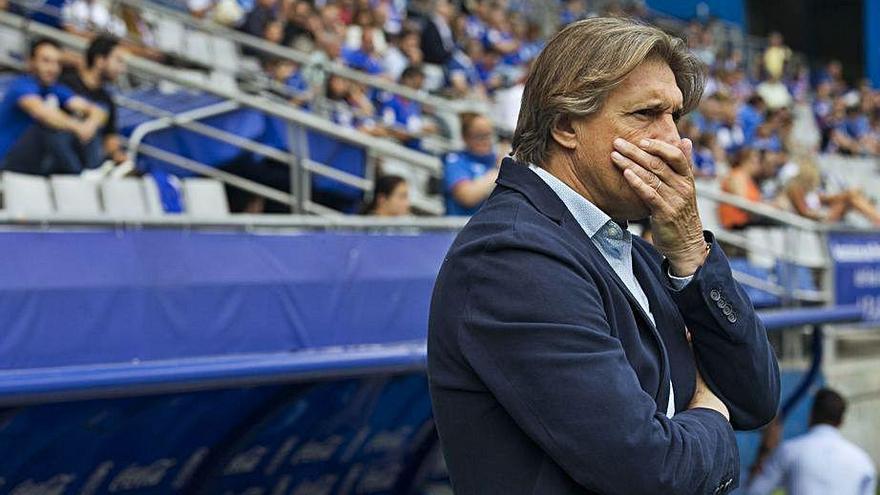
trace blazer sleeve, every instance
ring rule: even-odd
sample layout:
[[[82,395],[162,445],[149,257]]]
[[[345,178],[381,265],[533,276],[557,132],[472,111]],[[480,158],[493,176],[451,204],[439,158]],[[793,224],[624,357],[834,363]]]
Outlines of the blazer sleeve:
[[[711,233],[706,232],[706,241],[712,244],[710,254],[686,287],[678,291],[669,286],[670,293],[692,334],[696,363],[708,385],[729,408],[732,425],[738,429],[755,429],[771,421],[775,416],[779,407],[780,385],[778,363],[762,322],[756,313],[748,296],[733,277],[726,257]],[[669,267],[664,261],[664,274]]]
[[[457,260],[456,270],[467,270],[463,324],[458,327],[457,342],[468,363],[520,428],[578,483],[589,490],[607,494],[660,493],[700,494],[705,493],[726,493],[738,484],[739,462],[733,429],[721,413],[707,409],[691,409],[668,418],[658,410],[654,399],[643,391],[621,345],[609,325],[596,283],[572,260],[553,249],[553,241],[546,239],[526,239],[517,233],[495,237],[478,253],[471,253]]]

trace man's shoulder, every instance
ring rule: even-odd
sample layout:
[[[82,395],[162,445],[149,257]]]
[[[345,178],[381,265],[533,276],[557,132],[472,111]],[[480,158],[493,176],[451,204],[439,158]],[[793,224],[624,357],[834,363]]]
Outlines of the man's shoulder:
[[[38,80],[32,75],[28,74],[24,74],[17,77],[10,82],[7,92],[8,93],[38,92],[40,87]]]
[[[512,250],[525,250],[537,253],[555,251],[562,253],[567,251],[565,246],[572,244],[566,240],[567,233],[561,225],[540,211],[519,191],[499,186],[460,233],[451,254],[459,254],[453,250],[458,246],[468,246],[470,253],[474,247],[487,248],[496,248],[501,247]]]

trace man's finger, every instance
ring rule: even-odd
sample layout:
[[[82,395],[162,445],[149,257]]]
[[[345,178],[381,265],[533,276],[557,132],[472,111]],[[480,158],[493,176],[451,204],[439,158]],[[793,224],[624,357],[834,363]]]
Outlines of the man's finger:
[[[652,187],[641,178],[637,174],[632,168],[626,168],[623,172],[624,177],[636,193],[649,208],[653,214],[657,212],[661,212],[668,209],[668,205],[662,196]]]
[[[612,161],[616,166],[622,170],[628,169],[632,169],[643,181],[662,195],[667,194],[669,185],[664,183],[663,179],[654,173],[638,163],[616,151],[611,154]],[[673,178],[668,175],[667,178]]]
[[[633,161],[645,169],[653,173],[665,181],[669,180],[672,176],[677,174],[662,158],[654,155],[634,144],[621,138],[618,138],[613,141],[613,145],[616,151]]]
[[[680,147],[660,140],[647,138],[640,141],[639,146],[647,152],[658,157],[677,173],[684,176],[689,176],[692,172],[691,162],[685,151]]]

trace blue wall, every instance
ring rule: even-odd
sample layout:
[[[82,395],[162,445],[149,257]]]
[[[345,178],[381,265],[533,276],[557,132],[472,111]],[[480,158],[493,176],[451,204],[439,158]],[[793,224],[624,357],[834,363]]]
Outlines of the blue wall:
[[[880,88],[880,0],[864,0],[864,33],[865,38],[864,42],[865,50],[865,75],[870,78],[875,88]]]
[[[742,26],[745,26],[745,6],[743,0],[647,0],[648,7],[659,12],[683,19],[690,19],[696,16],[697,8],[698,4],[703,3],[708,5],[710,15]]]

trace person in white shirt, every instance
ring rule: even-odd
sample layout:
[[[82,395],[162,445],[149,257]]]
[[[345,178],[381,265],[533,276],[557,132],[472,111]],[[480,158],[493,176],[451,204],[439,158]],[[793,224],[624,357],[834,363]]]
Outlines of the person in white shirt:
[[[785,442],[770,455],[750,482],[747,491],[747,495],[761,495],[770,494],[779,487],[784,487],[788,495],[875,495],[877,485],[877,474],[873,462],[863,450],[842,436],[839,430],[847,404],[841,395],[831,389],[822,389],[816,395],[811,413],[810,430],[805,434]]]
[[[112,13],[107,4],[102,0],[75,0],[66,2],[62,8],[62,22],[66,31],[82,36],[91,38],[94,31],[108,33],[120,38],[125,38],[127,29],[124,22]]]

